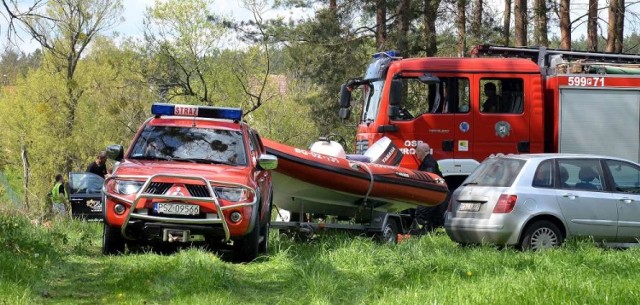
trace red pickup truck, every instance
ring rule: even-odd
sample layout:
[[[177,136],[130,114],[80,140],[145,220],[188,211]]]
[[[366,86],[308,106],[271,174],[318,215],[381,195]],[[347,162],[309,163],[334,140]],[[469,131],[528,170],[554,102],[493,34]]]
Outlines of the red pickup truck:
[[[201,243],[213,247],[233,246],[236,259],[247,262],[255,259],[259,253],[267,252],[272,200],[271,170],[277,166],[277,158],[267,154],[258,133],[241,121],[242,113],[240,109],[168,104],[153,104],[152,109],[153,117],[147,120],[139,129],[126,153],[121,145],[112,145],[106,148],[108,156],[117,162],[111,176],[106,179],[103,187],[104,201],[103,209],[104,229],[102,250],[104,254],[121,254],[128,248],[189,245]]]

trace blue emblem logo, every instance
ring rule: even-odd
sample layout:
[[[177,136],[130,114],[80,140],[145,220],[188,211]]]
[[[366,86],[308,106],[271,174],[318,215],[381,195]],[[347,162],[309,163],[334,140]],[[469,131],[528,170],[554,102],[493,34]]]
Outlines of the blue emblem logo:
[[[464,121],[460,123],[459,128],[462,132],[468,132],[470,128],[470,124],[467,122]]]

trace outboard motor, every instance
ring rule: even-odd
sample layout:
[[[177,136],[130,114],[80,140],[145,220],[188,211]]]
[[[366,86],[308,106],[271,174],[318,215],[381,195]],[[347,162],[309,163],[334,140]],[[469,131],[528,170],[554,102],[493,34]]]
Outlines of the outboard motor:
[[[374,143],[363,154],[368,157],[372,163],[382,164],[392,166],[398,166],[403,158],[403,154],[389,138],[385,136]]]

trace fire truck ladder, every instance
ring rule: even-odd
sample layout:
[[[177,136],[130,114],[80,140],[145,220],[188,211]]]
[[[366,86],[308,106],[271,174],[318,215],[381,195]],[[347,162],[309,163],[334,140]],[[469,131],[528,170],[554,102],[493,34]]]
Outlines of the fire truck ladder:
[[[478,45],[471,51],[472,57],[490,57],[494,56],[504,57],[527,58],[532,60],[537,63],[543,75],[547,75],[555,73],[555,66],[551,65],[555,62],[551,59],[559,57],[566,62],[578,61],[588,61],[592,63],[623,64],[635,64],[640,65],[640,55],[636,54],[615,53],[595,52],[577,51],[554,49],[549,49],[545,47],[510,47],[490,45]]]

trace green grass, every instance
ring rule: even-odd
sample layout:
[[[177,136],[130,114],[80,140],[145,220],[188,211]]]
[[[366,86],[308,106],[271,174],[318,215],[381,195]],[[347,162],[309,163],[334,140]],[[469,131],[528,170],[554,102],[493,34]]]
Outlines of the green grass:
[[[536,253],[489,247],[459,247],[443,233],[410,239],[398,245],[381,245],[366,238],[341,235],[326,235],[304,244],[281,239],[273,232],[269,255],[249,264],[238,264],[222,260],[217,254],[199,249],[187,249],[171,255],[161,255],[150,253],[108,257],[100,254],[101,224],[55,220],[50,228],[32,225],[24,216],[0,214],[0,245],[0,304],[332,304],[640,304],[640,292],[637,288],[640,277],[640,249],[616,250],[598,248],[587,241],[570,241],[559,249]]]

